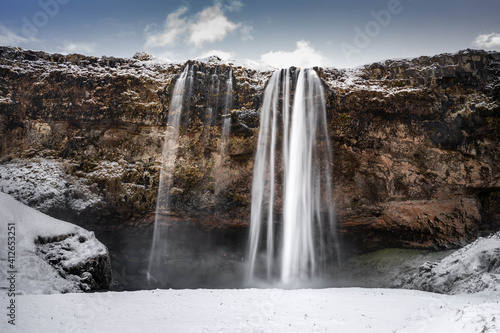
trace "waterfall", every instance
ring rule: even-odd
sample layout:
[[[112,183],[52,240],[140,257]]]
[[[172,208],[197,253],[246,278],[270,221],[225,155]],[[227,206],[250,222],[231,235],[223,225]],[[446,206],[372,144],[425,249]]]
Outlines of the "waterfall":
[[[185,98],[189,93],[189,88],[192,83],[193,72],[189,70],[189,65],[187,65],[175,84],[169,111],[169,113],[162,151],[159,186],[157,200],[153,239],[148,270],[148,280],[164,281],[166,272],[162,268],[167,257],[167,246],[166,237],[168,218],[168,211],[170,203],[170,192],[173,181],[173,175],[178,147],[179,127],[181,117]]]
[[[211,76],[210,83],[210,87],[208,91],[206,115],[205,126],[209,127],[213,125],[214,117],[214,110],[217,111],[218,107],[218,100],[220,85],[220,81],[217,74],[217,68],[215,68],[214,72]]]
[[[227,146],[227,142],[229,137],[231,125],[231,116],[230,112],[232,104],[232,92],[233,86],[232,73],[232,69],[231,67],[229,74],[226,84],[225,104],[224,104],[222,129],[221,134],[221,155],[223,155],[226,151]]]
[[[332,253],[336,252],[335,217],[332,200],[331,175],[331,148],[328,136],[326,118],[325,99],[321,81],[313,69],[300,70],[296,83],[292,105],[291,88],[291,69],[274,72],[265,90],[260,119],[260,128],[253,176],[250,233],[248,256],[247,279],[250,283],[255,279],[280,280],[284,285],[319,277],[324,270],[327,260],[334,259]],[[282,187],[278,188],[276,179],[282,179]],[[281,233],[277,228],[280,224],[279,214],[281,209]],[[276,163],[281,159],[282,164]]]
[[[281,76],[281,71],[277,71],[271,77],[266,87],[260,119],[260,128],[256,155],[254,165],[254,173],[252,185],[251,217],[250,226],[250,232],[247,279],[252,279],[255,274],[257,260],[257,256],[261,238],[261,227],[267,223],[266,251],[265,264],[266,272],[266,276],[270,279],[273,270],[274,248],[273,212],[274,198],[274,178],[275,172],[274,167],[275,137],[276,131],[273,130],[276,124],[277,112],[279,100],[279,93],[278,89]]]
[[[226,89],[224,101],[224,107],[222,117],[221,137],[218,152],[215,163],[213,175],[215,182],[215,193],[218,194],[223,188],[227,186],[230,181],[230,177],[227,176],[232,172],[227,166],[228,158],[227,152],[228,146],[228,142],[232,123],[231,118],[231,112],[233,93],[233,86],[232,69],[231,67],[226,84]]]

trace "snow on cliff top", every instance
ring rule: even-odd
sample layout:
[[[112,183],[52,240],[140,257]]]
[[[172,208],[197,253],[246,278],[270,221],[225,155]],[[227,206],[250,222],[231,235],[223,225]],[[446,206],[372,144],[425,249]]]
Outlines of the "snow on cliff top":
[[[71,267],[83,263],[90,258],[108,254],[107,248],[95,238],[94,233],[67,222],[55,219],[22,204],[7,194],[0,193],[0,213],[3,229],[0,233],[0,242],[2,249],[0,257],[0,289],[9,289],[8,272],[13,270],[17,271],[16,278],[16,292],[23,294],[31,294],[69,292],[81,292],[78,279],[69,278],[64,279],[57,270],[39,256],[39,248],[37,244],[40,240],[65,239],[68,251],[64,251],[64,258],[60,264],[66,267]],[[7,245],[11,245],[13,239],[7,237],[15,237],[15,261],[9,263]],[[15,227],[15,235],[8,233],[7,226]],[[10,265],[14,264],[14,270]]]
[[[279,69],[272,66],[252,60],[248,59],[222,59],[216,55],[210,55],[212,56],[202,57],[191,59],[194,61],[211,65],[220,65],[222,64],[235,67],[241,67],[253,70],[265,72],[268,71],[273,71]],[[153,65],[153,64],[164,65],[171,65],[184,66],[189,60],[181,60],[173,61],[169,59],[165,58],[152,56],[150,59],[143,61],[143,63]]]

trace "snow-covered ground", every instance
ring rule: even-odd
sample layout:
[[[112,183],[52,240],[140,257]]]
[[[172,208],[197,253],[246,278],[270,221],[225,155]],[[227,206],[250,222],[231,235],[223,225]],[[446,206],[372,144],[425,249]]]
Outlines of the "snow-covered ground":
[[[5,332],[186,332],[381,332],[500,332],[500,310],[499,295],[489,294],[461,295],[449,296],[410,290],[345,288],[341,289],[313,289],[291,290],[265,289],[217,290],[162,290],[84,294],[38,295],[23,295],[17,297],[18,310],[15,328],[7,324],[5,317],[0,324],[0,331]],[[2,294],[2,309],[6,301]]]

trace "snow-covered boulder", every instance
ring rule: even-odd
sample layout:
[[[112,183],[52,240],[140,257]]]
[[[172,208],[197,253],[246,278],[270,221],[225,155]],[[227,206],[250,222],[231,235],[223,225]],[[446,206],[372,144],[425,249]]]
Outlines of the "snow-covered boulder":
[[[500,292],[500,231],[487,237],[478,239],[474,242],[456,251],[438,262],[427,262],[420,267],[418,272],[406,278],[402,279],[402,283],[401,287],[406,288],[448,294],[474,293],[482,291]]]
[[[72,224],[52,218],[23,204],[6,194],[0,192],[0,214],[3,229],[0,233],[0,289],[9,289],[11,285],[8,278],[14,275],[16,293],[27,294],[43,294],[90,291],[94,290],[107,289],[111,281],[111,269],[109,255],[107,248],[95,238],[94,233]],[[15,257],[10,256],[9,252],[15,252]]]

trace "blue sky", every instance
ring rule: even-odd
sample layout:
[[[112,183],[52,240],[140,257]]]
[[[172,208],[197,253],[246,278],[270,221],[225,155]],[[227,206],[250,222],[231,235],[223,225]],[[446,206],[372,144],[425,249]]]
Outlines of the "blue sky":
[[[352,67],[389,58],[415,57],[472,48],[500,51],[500,0],[342,0],[275,1],[269,0],[144,0],[140,1],[92,0],[0,0],[0,44],[57,53],[79,53],[98,56],[105,55],[123,57],[130,57],[139,51],[147,51],[156,56],[177,61],[198,58],[214,53],[223,58],[253,60],[278,67],[295,66],[315,66]]]

